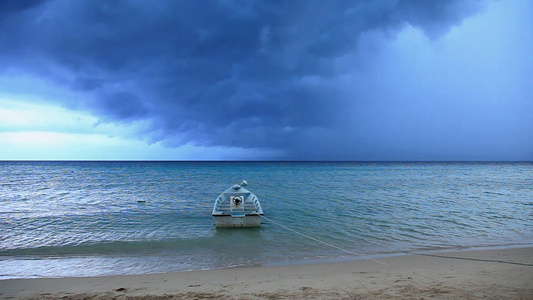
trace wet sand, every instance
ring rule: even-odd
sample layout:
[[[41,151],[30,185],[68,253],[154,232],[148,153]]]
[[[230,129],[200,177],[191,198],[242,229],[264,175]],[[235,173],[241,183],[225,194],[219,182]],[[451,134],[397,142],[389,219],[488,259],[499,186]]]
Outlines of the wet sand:
[[[80,278],[66,278],[16,279],[0,281],[0,299],[533,299],[533,247],[463,251],[433,252],[422,255],[414,254],[380,258],[375,261],[367,259],[322,263],[312,263],[275,266],[257,266],[161,274]]]

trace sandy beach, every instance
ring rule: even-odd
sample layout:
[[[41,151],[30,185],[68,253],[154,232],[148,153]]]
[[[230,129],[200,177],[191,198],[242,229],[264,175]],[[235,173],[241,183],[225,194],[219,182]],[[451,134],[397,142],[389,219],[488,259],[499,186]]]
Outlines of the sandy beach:
[[[160,274],[85,278],[17,279],[0,281],[0,298],[5,299],[533,299],[533,247],[426,253],[367,259],[322,263],[306,263],[278,266],[256,266],[200,271]]]

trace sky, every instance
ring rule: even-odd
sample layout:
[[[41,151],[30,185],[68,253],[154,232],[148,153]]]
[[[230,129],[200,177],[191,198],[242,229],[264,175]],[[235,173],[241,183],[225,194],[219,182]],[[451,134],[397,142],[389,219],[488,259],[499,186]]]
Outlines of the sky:
[[[525,0],[338,0],[259,1],[249,0],[164,1],[121,0],[9,0],[0,2],[0,160],[303,160],[410,161],[533,161],[533,1]]]

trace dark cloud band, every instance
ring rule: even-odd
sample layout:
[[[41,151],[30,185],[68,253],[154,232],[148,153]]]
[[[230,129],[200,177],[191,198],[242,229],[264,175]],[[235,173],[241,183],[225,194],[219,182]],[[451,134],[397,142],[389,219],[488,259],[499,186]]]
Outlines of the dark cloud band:
[[[483,3],[479,1],[256,1],[85,1],[53,0],[49,1],[3,1],[0,47],[1,63],[8,68],[18,68],[53,80],[66,88],[91,95],[90,100],[73,99],[64,105],[85,108],[101,118],[101,122],[128,122],[141,119],[151,122],[149,129],[139,132],[140,138],[153,142],[161,141],[168,146],[179,146],[184,144],[273,149],[283,151],[289,159],[342,158],[358,157],[353,152],[363,153],[357,136],[354,132],[349,142],[341,137],[351,134],[346,124],[353,116],[349,109],[362,107],[376,98],[369,94],[359,94],[359,98],[347,98],[339,88],[338,78],[358,67],[341,64],[343,57],[361,55],[357,51],[362,35],[369,33],[391,38],[408,24],[420,28],[431,38],[437,37],[479,10]],[[43,59],[51,64],[36,64]]]

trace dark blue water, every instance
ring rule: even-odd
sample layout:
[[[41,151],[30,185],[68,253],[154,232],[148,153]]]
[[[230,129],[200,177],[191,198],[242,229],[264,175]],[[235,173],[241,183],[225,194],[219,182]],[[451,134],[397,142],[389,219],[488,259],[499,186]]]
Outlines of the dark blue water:
[[[344,257],[345,252],[313,241],[265,220],[259,229],[215,229],[210,214],[215,199],[222,191],[245,178],[249,184],[248,189],[258,196],[267,217],[297,231],[353,252],[364,254],[394,253],[406,251],[531,244],[533,239],[533,163],[387,163],[235,162],[0,162],[0,279],[36,277],[91,276],[118,274],[135,274],[204,269],[316,258]]]

